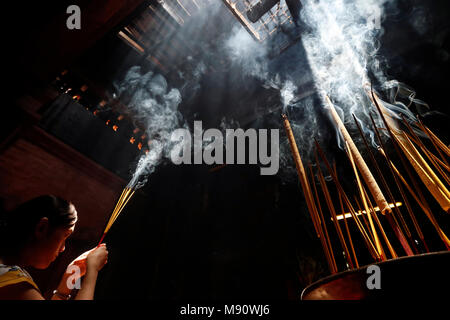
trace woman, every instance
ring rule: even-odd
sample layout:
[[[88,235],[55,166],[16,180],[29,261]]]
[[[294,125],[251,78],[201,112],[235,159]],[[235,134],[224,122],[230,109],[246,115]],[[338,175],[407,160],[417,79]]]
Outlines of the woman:
[[[44,195],[31,200],[21,205],[0,220],[0,299],[27,300],[40,300],[44,299],[39,289],[31,277],[24,268],[31,267],[38,269],[46,269],[65,248],[65,241],[73,233],[77,219],[77,212],[73,204],[53,195]],[[53,293],[52,300],[67,300],[71,298],[70,294],[76,281],[81,280],[77,276],[84,277],[75,299],[84,300],[93,300],[94,292],[98,273],[107,262],[108,251],[106,249],[106,245],[102,245],[85,253],[71,263],[67,268],[58,287]]]

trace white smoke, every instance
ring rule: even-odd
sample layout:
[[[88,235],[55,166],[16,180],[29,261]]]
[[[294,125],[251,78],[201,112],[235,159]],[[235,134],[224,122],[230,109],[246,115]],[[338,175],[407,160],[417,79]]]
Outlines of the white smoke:
[[[375,56],[377,49],[378,37],[382,34],[381,19],[383,12],[383,5],[387,0],[357,0],[353,1],[343,0],[305,0],[301,17],[311,30],[302,37],[303,43],[314,79],[315,84],[322,98],[327,95],[333,99],[337,107],[341,107],[344,123],[353,126],[353,120],[350,114],[355,114],[358,119],[367,119],[368,110],[365,106],[369,105],[364,86],[370,83],[368,73],[370,69],[384,83],[383,73],[372,67],[380,66]]]
[[[393,6],[394,1],[380,0],[304,0],[301,15],[302,19],[308,27],[308,31],[301,38],[314,79],[315,85],[322,99],[327,95],[331,97],[345,124],[351,129],[355,128],[351,114],[355,115],[366,135],[369,135],[372,144],[376,146],[374,136],[369,119],[369,113],[372,105],[368,99],[368,89],[371,83],[370,78],[374,79],[382,85],[381,89],[388,91],[389,102],[382,102],[395,118],[401,119],[400,115],[404,116],[414,128],[415,117],[410,108],[414,106],[416,113],[423,114],[429,110],[429,106],[424,102],[416,98],[414,90],[407,86],[394,80],[388,81],[377,52],[379,48],[380,38],[383,34],[382,19],[386,14],[385,5]],[[415,15],[410,24],[422,25],[423,15]],[[342,148],[341,136],[337,133],[338,145]],[[375,117],[378,126],[382,126],[380,119]]]
[[[295,92],[297,88],[292,81],[288,80],[284,82],[284,84],[280,91],[281,96],[282,100],[284,110],[287,106],[291,104],[295,97]]]
[[[128,110],[132,117],[146,128],[146,133],[149,143],[149,152],[141,156],[128,186],[136,189],[141,187],[147,182],[147,176],[153,172],[158,164],[165,158],[169,157],[170,153],[170,137],[173,130],[186,125],[178,107],[181,102],[181,95],[177,88],[169,88],[166,80],[162,75],[149,72],[142,74],[140,66],[135,66],[130,68],[123,80],[115,85],[120,98],[128,100],[126,103]]]
[[[235,25],[232,30],[231,34],[224,42],[224,46],[225,52],[229,58],[234,64],[238,65],[244,76],[245,75],[252,76],[259,79],[265,79],[269,78],[268,73],[267,47],[263,44],[257,41],[240,25]]]

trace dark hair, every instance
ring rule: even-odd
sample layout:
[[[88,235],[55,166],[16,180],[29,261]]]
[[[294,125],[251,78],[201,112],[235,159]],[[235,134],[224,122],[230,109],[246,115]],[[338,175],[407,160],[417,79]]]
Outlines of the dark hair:
[[[15,209],[10,212],[3,211],[0,220],[0,256],[4,257],[18,254],[28,242],[32,239],[35,228],[39,221],[44,217],[48,218],[49,224],[52,229],[59,227],[70,227],[76,222],[76,216],[70,209],[71,203],[61,198],[51,195],[43,195],[30,200],[20,205]]]

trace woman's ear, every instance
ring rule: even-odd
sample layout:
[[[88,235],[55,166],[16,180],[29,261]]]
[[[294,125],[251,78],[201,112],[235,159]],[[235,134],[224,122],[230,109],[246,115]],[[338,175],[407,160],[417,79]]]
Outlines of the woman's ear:
[[[42,217],[39,221],[35,228],[35,235],[38,240],[45,238],[47,236],[49,229],[49,222],[47,217]]]

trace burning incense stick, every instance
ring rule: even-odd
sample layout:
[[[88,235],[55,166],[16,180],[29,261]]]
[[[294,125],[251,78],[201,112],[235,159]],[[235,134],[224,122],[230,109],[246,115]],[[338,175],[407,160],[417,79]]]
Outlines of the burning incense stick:
[[[135,190],[131,187],[127,186],[122,192],[121,196],[120,196],[112,213],[103,232],[103,234],[97,246],[98,248],[102,242],[107,233],[122,211],[128,202],[134,194]]]
[[[303,190],[306,202],[317,233],[318,237],[320,237],[320,235],[316,219],[314,215],[315,210],[314,206],[314,202],[309,184],[307,179],[305,170],[303,165],[293,133],[287,116],[284,113],[282,116],[284,125],[289,142],[298,174],[301,185]]]
[[[324,251],[332,273],[337,272],[336,262],[331,257],[331,253],[328,252],[327,244],[324,240],[323,235],[321,231],[320,221],[315,204],[314,200],[309,183],[298,149],[292,130],[290,123],[286,115],[284,113],[282,116],[284,125],[291,149],[298,174],[307,205],[317,236],[321,241]]]
[[[361,127],[356,118],[354,114],[353,116],[354,120],[367,151],[372,164],[375,169],[380,180],[386,192],[388,199],[391,203],[395,203],[394,197],[389,187],[378,163],[375,158],[373,153],[369,145]],[[404,239],[404,236],[400,228],[400,226],[394,213],[395,212],[397,216],[401,217],[401,213],[398,207],[394,205],[394,210],[390,214],[386,216],[389,224],[395,232],[398,239]],[[396,252],[391,252],[392,258],[397,258]]]
[[[325,98],[328,104],[331,115],[340,132],[341,132],[344,139],[349,144],[349,148],[355,160],[355,162],[363,177],[369,189],[382,213],[390,212],[391,210],[384,196],[372,174],[358,150],[351,137],[344,125],[342,121],[336,111],[333,104],[327,95]]]
[[[344,138],[348,143],[356,164],[361,174],[377,204],[383,214],[390,214],[392,211],[384,196],[372,174],[359,152],[350,135],[346,129],[335,109],[333,104],[330,99],[326,95],[326,100],[329,106],[330,112],[335,122],[338,127]],[[413,253],[402,233],[398,228],[398,227],[391,223],[391,225],[405,250],[408,255],[413,255]]]

